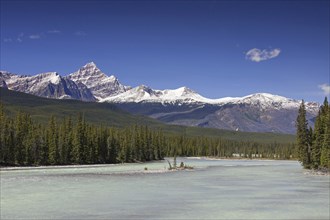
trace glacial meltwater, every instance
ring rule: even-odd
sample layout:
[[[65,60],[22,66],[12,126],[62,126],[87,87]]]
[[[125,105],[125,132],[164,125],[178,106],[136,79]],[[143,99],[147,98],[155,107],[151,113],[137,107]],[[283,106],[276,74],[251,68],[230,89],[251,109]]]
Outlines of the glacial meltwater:
[[[193,166],[194,170],[172,171],[167,170],[168,165],[166,161],[137,164],[100,165],[82,166],[46,167],[30,168],[2,168],[0,172],[1,182],[1,196],[0,219],[329,219],[329,176],[321,176],[306,174],[298,162],[294,161],[246,160],[214,160],[199,158],[177,158],[178,164],[182,161],[186,164]]]

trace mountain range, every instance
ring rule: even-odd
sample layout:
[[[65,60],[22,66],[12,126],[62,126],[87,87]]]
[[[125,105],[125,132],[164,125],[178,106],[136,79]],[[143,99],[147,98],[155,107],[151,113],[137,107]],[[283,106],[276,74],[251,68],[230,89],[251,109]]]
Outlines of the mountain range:
[[[177,89],[156,90],[144,85],[132,88],[133,87],[123,85],[114,75],[109,76],[101,71],[93,61],[85,65],[75,72],[63,77],[56,72],[48,72],[39,74],[32,76],[15,74],[5,71],[0,71],[0,86],[12,90],[31,94],[43,97],[55,99],[73,99],[90,102],[105,102],[114,103],[119,107],[131,113],[145,115],[170,124],[204,127],[256,132],[295,133],[295,122],[301,101],[266,93],[258,93],[236,98],[229,97],[216,99],[209,99],[186,87],[181,87]],[[319,109],[319,104],[315,102],[306,102],[307,118],[311,127],[314,123],[314,119]]]
[[[220,138],[226,140],[245,141],[263,143],[292,143],[295,139],[295,135],[274,133],[264,133],[233,131],[220,129],[185,126],[167,124],[143,115],[133,115],[119,108],[115,104],[104,102],[83,102],[78,100],[66,99],[51,99],[11,90],[0,88],[1,105],[2,103],[5,114],[10,117],[15,117],[18,112],[24,112],[29,114],[34,121],[44,125],[49,124],[49,120],[53,115],[59,122],[66,118],[71,118],[74,123],[77,119],[78,113],[82,113],[86,122],[93,125],[109,127],[125,128],[136,125],[143,126],[147,126],[153,130],[159,130],[163,131],[165,135],[183,135],[187,137],[193,137]]]

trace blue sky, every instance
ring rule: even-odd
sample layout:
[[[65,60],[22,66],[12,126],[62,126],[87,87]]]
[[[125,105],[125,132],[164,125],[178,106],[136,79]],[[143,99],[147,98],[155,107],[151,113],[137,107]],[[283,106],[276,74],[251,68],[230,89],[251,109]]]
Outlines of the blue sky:
[[[94,61],[101,70],[109,75],[115,74],[123,84],[134,86],[144,84],[156,89],[172,89],[182,86],[186,86],[209,98],[217,98],[229,96],[242,96],[258,92],[267,92],[297,99],[323,102],[325,91],[329,91],[329,0],[297,1],[293,0],[263,1],[107,1],[77,1],[33,1],[1,0],[1,69],[20,74],[33,74],[50,71],[57,71],[62,75],[66,75],[77,70],[87,62]]]

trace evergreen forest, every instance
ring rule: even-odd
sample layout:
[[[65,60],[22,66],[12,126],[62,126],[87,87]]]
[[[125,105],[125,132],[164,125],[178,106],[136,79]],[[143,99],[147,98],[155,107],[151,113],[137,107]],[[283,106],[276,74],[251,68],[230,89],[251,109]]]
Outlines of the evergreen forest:
[[[160,160],[167,156],[199,156],[222,157],[229,158],[235,156],[246,158],[252,158],[256,157],[260,158],[287,159],[296,158],[294,143],[283,143],[273,142],[269,143],[257,142],[246,140],[230,140],[216,137],[194,136],[188,136],[184,133],[171,134],[165,133],[160,129],[150,128],[146,125],[140,125],[134,124],[123,128],[119,127],[99,126],[86,122],[83,113],[77,113],[76,118],[66,117],[58,119],[54,116],[50,116],[48,123],[40,123],[32,118],[30,114],[19,111],[14,116],[10,116],[5,113],[3,105],[0,105],[0,165],[7,165],[27,166],[50,165],[85,164],[104,164],[138,162],[142,162],[156,160]]]
[[[297,141],[297,152],[298,160],[302,163],[303,167],[309,169],[330,168],[330,110],[328,102],[327,97],[326,97],[322,106],[321,106],[315,121],[314,130],[312,127],[308,127],[308,124],[306,118],[306,107],[304,101],[302,101],[299,111],[296,124],[297,126],[297,133],[296,137]]]

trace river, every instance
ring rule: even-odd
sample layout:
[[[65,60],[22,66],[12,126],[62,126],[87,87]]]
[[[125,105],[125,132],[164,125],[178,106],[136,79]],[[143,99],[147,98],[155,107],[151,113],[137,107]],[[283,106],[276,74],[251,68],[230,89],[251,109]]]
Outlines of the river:
[[[248,160],[214,160],[202,158],[178,158],[178,163],[183,162],[195,168],[193,170],[175,171],[167,171],[167,161],[136,164],[101,165],[27,168],[2,168],[0,172],[1,182],[1,219],[329,219],[329,176],[318,176],[308,175],[296,161]]]

